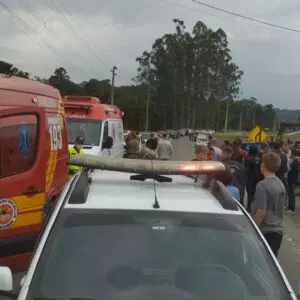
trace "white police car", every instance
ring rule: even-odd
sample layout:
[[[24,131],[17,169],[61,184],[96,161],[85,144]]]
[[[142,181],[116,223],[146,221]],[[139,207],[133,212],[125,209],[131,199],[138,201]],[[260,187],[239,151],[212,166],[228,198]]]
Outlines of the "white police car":
[[[185,175],[200,173],[211,173],[224,170],[224,166],[218,162],[201,162],[147,161],[115,159],[84,155],[72,157],[71,163],[102,170],[93,172],[91,184],[87,172],[76,175],[66,186],[46,225],[17,299],[38,300],[102,299],[123,300],[158,299],[221,300],[261,299],[278,300],[297,299],[276,259],[273,255],[259,231],[241,205],[230,196],[222,184],[212,180],[209,188],[205,188],[199,183]],[[12,275],[8,268],[0,266],[0,288],[8,297],[12,288]]]

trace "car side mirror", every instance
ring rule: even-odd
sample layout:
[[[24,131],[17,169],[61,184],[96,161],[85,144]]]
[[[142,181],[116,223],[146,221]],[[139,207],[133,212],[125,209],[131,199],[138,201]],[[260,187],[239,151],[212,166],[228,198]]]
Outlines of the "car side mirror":
[[[11,271],[8,267],[1,266],[3,267],[0,267],[0,290],[3,291],[8,292],[12,290],[13,288],[13,279]]]
[[[102,145],[102,149],[111,149],[113,145],[113,138],[110,136],[108,136],[104,138]]]
[[[17,297],[18,296],[14,293],[13,292],[13,277],[11,271],[8,267],[1,266],[0,269],[0,295],[3,296],[13,299],[16,299]]]

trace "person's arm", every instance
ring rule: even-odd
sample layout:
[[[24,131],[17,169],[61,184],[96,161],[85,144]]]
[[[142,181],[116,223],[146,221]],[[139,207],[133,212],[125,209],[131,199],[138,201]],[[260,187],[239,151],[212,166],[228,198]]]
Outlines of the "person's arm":
[[[247,173],[246,169],[243,164],[240,165],[241,171],[241,179],[240,181],[244,188],[246,186],[247,182]]]
[[[170,143],[170,155],[171,157],[174,153],[173,146],[172,148],[172,143]]]
[[[147,148],[151,148],[152,139],[148,139],[145,145]]]
[[[267,204],[267,194],[265,186],[264,186],[261,182],[257,184],[255,193],[254,200],[252,204],[254,216],[254,221],[258,227],[259,226],[262,224],[262,223],[266,214]]]
[[[282,168],[284,173],[287,173],[288,171],[288,159],[286,154],[282,154],[281,156],[282,164]]]

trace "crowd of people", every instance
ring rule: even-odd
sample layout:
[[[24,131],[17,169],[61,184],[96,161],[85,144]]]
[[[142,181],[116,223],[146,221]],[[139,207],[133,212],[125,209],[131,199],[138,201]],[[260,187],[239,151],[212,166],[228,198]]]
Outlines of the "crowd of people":
[[[126,158],[137,159],[153,159],[166,160],[170,160],[173,154],[173,149],[171,141],[168,138],[168,134],[164,132],[161,136],[157,135],[156,137],[154,133],[151,134],[150,138],[146,141],[145,145],[142,144],[141,139],[138,133],[134,132],[130,132],[127,136],[125,150],[126,148]]]
[[[299,183],[300,165],[300,149],[297,144],[274,142],[271,149],[269,144],[264,144],[260,151],[254,144],[246,151],[242,149],[242,141],[237,139],[232,142],[226,141],[219,146],[214,138],[211,136],[208,145],[197,145],[195,148],[195,160],[215,160],[222,161],[226,167],[225,171],[214,176],[226,186],[233,197],[243,205],[246,192],[247,192],[247,210],[252,216],[255,222],[260,228],[274,253],[277,257],[283,234],[283,218],[285,213],[294,214],[295,212],[296,189]]]
[[[285,213],[294,215],[296,206],[296,189],[299,183],[300,165],[300,144],[274,142],[271,147],[266,142],[259,150],[255,144],[251,144],[248,151],[242,150],[242,141],[236,138],[233,142],[225,141],[220,146],[214,137],[210,135],[208,144],[197,144],[195,147],[195,157],[192,161],[220,161],[224,163],[225,167],[225,171],[216,174],[214,178],[222,182],[227,188],[233,197],[243,205],[247,194],[247,203],[246,208],[264,235],[275,255],[277,256],[279,251],[283,235],[283,218]],[[127,137],[126,144],[127,158],[170,160],[173,153],[172,143],[168,139],[168,135],[156,136],[153,133],[144,146],[142,144],[138,133],[132,132]],[[205,175],[201,175],[198,179],[205,179]]]

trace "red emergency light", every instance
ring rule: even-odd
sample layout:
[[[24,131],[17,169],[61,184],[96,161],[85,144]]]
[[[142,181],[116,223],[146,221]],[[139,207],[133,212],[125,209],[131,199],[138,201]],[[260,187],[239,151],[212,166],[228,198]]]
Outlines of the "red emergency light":
[[[216,166],[213,164],[206,163],[202,165],[194,164],[188,164],[188,163],[180,166],[180,170],[185,171],[190,171],[188,172],[194,171],[196,172],[211,171],[217,170]]]

